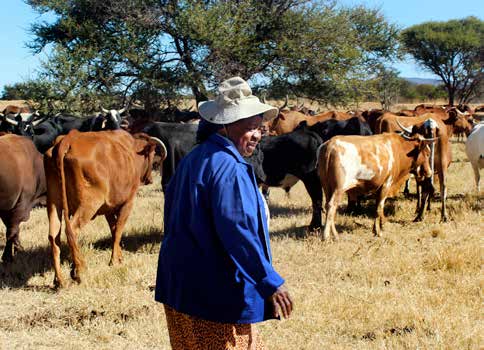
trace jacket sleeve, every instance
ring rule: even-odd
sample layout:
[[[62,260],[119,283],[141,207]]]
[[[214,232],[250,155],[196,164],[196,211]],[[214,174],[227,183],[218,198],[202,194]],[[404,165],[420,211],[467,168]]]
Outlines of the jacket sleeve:
[[[258,231],[264,230],[259,225],[259,207],[257,199],[257,189],[246,170],[240,164],[221,175],[220,179],[214,182],[211,193],[212,201],[213,217],[217,234],[224,248],[234,263],[245,278],[252,283],[263,298],[270,297],[285,280],[275,271],[265,253],[265,248]]]

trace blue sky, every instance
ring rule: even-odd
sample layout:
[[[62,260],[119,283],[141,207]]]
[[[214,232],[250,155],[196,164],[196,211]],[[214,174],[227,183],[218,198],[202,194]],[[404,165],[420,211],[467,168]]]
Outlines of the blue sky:
[[[2,14],[8,13],[8,16],[2,16],[2,26],[0,38],[0,46],[2,50],[0,57],[0,93],[6,84],[13,84],[33,77],[41,59],[45,57],[45,52],[34,56],[24,44],[32,39],[28,32],[31,23],[49,19],[44,16],[40,16],[21,0],[2,0],[0,7]],[[472,15],[484,20],[484,0],[339,0],[341,4],[349,6],[363,4],[373,8],[380,8],[387,20],[403,28],[427,21],[443,21],[451,19],[462,18]],[[435,77],[430,73],[422,70],[410,60],[395,65],[403,77],[413,77],[430,78]]]

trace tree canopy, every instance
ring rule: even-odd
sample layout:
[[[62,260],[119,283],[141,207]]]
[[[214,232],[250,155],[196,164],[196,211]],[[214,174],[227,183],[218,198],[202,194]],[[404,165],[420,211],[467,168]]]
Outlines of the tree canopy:
[[[228,76],[239,75],[261,88],[280,86],[290,93],[328,103],[343,103],[355,98],[355,84],[376,71],[382,61],[393,59],[397,52],[398,28],[386,20],[379,11],[361,6],[351,8],[339,7],[335,1],[285,0],[142,0],[138,1],[126,0],[25,0],[28,4],[41,13],[48,12],[55,15],[56,21],[34,23],[31,29],[35,39],[29,45],[37,53],[49,44],[55,48],[43,70],[43,78],[55,85],[63,84],[64,95],[82,92],[108,96],[128,96],[142,101],[147,109],[159,106],[160,102],[173,103],[181,94],[189,92],[199,101],[206,99],[211,89]]]
[[[466,103],[479,93],[478,89],[484,77],[484,21],[474,17],[469,17],[464,19],[441,22],[428,22],[413,26],[405,30],[401,34],[402,41],[406,52],[412,55],[418,63],[441,78],[448,93],[449,104],[453,105],[458,98],[458,103]]]

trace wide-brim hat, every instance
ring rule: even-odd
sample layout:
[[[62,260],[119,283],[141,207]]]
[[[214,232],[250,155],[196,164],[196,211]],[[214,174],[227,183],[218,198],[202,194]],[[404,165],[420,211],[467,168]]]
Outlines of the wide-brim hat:
[[[218,89],[219,93],[214,100],[206,101],[199,103],[198,107],[200,116],[209,122],[216,124],[228,124],[257,115],[263,115],[263,121],[268,121],[276,117],[278,113],[278,109],[262,102],[256,96],[252,95],[252,90],[246,81],[239,77],[233,77],[222,82]]]

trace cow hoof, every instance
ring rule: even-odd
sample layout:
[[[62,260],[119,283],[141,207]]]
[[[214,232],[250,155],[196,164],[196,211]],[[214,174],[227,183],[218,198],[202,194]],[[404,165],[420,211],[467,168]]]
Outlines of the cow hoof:
[[[442,217],[441,222],[441,223],[448,222],[449,221],[447,217]]]
[[[2,262],[5,266],[6,265],[12,262],[13,260],[13,256],[12,258],[11,254],[7,254],[4,250],[4,252],[2,256]]]
[[[54,279],[53,285],[54,283],[54,288],[55,290],[59,290],[65,288],[66,286],[65,282],[63,280],[59,280],[56,276]]]
[[[109,266],[113,266],[122,264],[122,257],[119,257],[115,258],[113,257],[110,259]]]
[[[78,269],[74,268],[72,269],[71,270],[71,278],[79,284],[81,283],[81,279]]]
[[[412,221],[415,222],[419,222],[423,221],[423,220],[422,216],[418,216]]]
[[[21,242],[15,242],[13,245],[13,254],[14,256],[20,252],[23,252],[24,250],[23,246],[19,243]]]
[[[14,248],[11,244],[10,246],[7,244],[2,255],[2,262],[5,264],[9,264],[13,262],[14,258]]]

